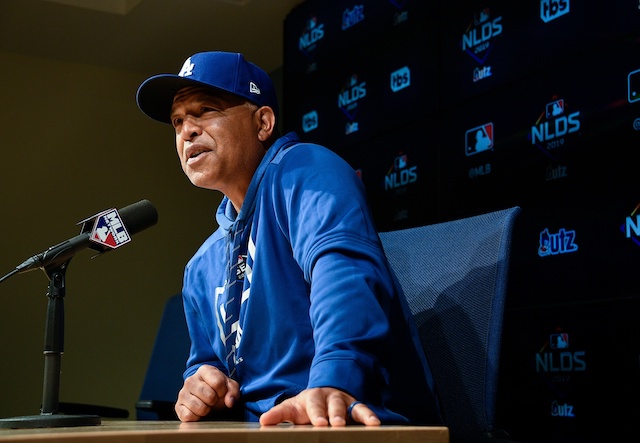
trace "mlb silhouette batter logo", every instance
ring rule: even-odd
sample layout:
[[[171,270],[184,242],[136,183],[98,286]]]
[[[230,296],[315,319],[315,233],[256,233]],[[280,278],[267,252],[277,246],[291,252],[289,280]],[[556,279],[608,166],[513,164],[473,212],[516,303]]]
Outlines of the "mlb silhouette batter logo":
[[[493,149],[494,141],[494,132],[493,123],[486,123],[488,124],[480,125],[465,132],[465,141],[466,145],[465,152],[467,156],[473,155],[485,151]]]
[[[124,225],[116,209],[111,209],[97,215],[95,220],[93,229],[91,233],[90,240],[94,242],[114,249],[124,244],[129,242],[131,238]]]

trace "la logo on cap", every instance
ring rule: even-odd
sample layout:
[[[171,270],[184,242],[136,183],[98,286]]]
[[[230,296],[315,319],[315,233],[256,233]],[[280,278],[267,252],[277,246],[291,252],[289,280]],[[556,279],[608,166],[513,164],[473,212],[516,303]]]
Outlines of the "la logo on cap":
[[[193,75],[193,70],[195,65],[191,62],[191,57],[189,57],[184,63],[178,75],[178,76],[183,77],[185,77]]]

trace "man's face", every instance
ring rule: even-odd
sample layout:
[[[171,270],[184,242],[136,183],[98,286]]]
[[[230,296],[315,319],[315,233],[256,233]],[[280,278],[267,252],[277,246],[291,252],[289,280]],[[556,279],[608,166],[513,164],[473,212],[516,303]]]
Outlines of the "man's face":
[[[252,177],[266,151],[258,138],[260,122],[256,115],[257,106],[233,95],[202,87],[188,87],[179,91],[174,98],[171,114],[171,120],[176,132],[176,148],[184,172],[195,186],[222,192],[233,201],[240,196],[241,202]]]

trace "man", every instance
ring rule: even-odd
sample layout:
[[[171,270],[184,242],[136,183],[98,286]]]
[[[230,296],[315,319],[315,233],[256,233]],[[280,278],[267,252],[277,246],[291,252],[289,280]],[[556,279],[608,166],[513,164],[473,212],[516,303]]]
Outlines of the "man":
[[[410,323],[410,314],[391,273],[371,217],[362,183],[347,163],[325,147],[301,142],[294,132],[279,138],[276,127],[278,107],[274,88],[268,74],[236,53],[204,52],[189,57],[178,75],[164,74],[148,78],[138,89],[137,102],[141,110],[153,119],[174,125],[177,151],[184,172],[194,185],[225,194],[216,215],[219,228],[208,238],[185,267],[183,291],[184,305],[192,346],[175,410],[180,421],[222,417],[229,411],[239,412],[242,419],[269,425],[282,423],[342,426],[351,422],[377,426],[381,423],[441,423],[428,367]]]

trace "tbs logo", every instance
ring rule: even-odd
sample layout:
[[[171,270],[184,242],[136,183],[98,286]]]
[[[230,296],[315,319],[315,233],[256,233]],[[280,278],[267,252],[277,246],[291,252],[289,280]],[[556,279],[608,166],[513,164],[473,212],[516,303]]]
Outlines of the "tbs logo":
[[[305,133],[312,131],[318,127],[318,112],[314,110],[302,116],[302,128]]]
[[[570,7],[569,0],[540,0],[540,16],[543,21],[547,23],[557,18],[570,12]]]
[[[406,66],[402,68],[391,73],[390,80],[390,86],[393,92],[397,92],[411,85],[410,69]]]

